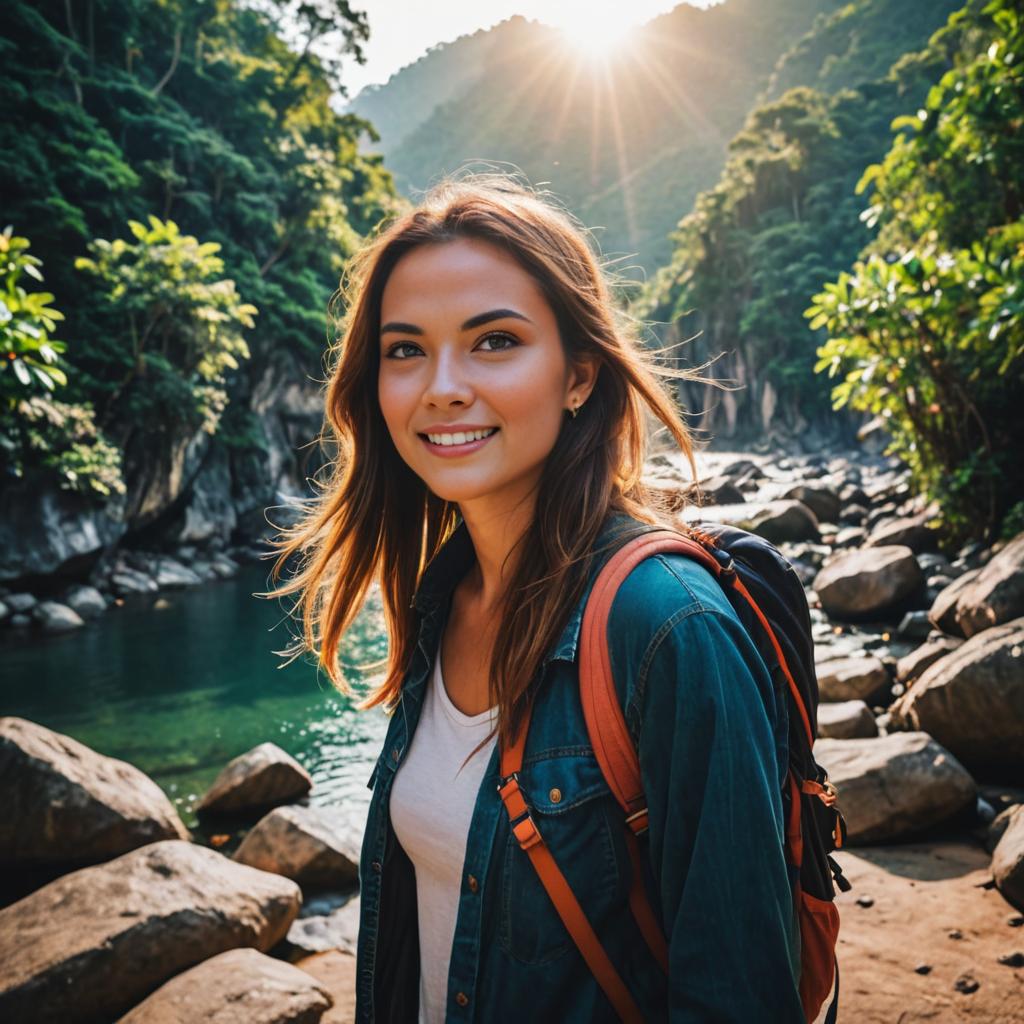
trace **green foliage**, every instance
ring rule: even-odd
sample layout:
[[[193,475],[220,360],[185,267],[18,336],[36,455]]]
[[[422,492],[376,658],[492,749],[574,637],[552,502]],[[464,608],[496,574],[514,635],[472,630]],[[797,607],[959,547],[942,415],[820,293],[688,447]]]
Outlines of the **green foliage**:
[[[0,369],[0,472],[19,478],[36,472],[56,476],[61,487],[105,497],[124,492],[119,453],[98,431],[91,406],[55,401],[48,393],[67,384],[67,377],[57,362],[67,346],[50,336],[58,321],[64,320],[63,314],[51,306],[55,296],[47,292],[28,292],[19,282],[23,273],[41,283],[41,260],[29,253],[29,239],[14,235],[10,225],[0,236],[0,278],[4,284],[0,302],[0,335],[4,356]]]
[[[92,408],[84,404],[69,404],[38,395],[16,403],[16,421],[5,420],[0,427],[0,450],[10,455],[7,470],[17,477],[26,476],[29,472],[50,474],[56,477],[61,488],[103,498],[126,492],[121,471],[121,452],[106,440],[97,428]]]
[[[9,409],[25,396],[41,388],[48,391],[66,383],[66,375],[57,365],[58,354],[64,351],[65,345],[51,336],[63,314],[51,306],[55,296],[49,292],[27,291],[19,282],[23,274],[39,282],[43,279],[39,268],[43,261],[28,253],[29,239],[13,235],[13,227],[9,225],[0,236],[0,279],[4,283],[0,298],[0,344],[3,356],[0,366],[0,401]]]
[[[102,432],[123,450],[128,487],[174,473],[174,458],[193,429],[216,429],[228,398],[245,404],[272,356],[300,378],[319,375],[327,328],[326,304],[357,241],[397,207],[394,187],[380,157],[360,151],[358,139],[373,126],[333,109],[349,62],[361,60],[368,29],[366,15],[340,0],[9,0],[0,23],[0,109],[0,184],[5,216],[32,238],[33,249],[46,263],[48,284],[69,320],[61,330],[75,342],[58,365],[69,375],[64,401],[92,407]],[[150,237],[91,244],[94,239],[116,239],[130,220]],[[247,328],[240,296],[262,314]],[[222,267],[208,274],[203,268],[215,254]],[[83,257],[92,274],[75,270],[75,257]],[[178,224],[178,239],[155,237]],[[1,388],[17,378],[0,373]]]
[[[875,186],[866,219],[882,231],[851,271],[826,284],[806,313],[812,328],[828,331],[816,369],[840,380],[832,392],[836,408],[848,404],[886,417],[893,439],[892,448],[908,461],[919,484],[942,503],[946,530],[952,537],[993,536],[1024,487],[1019,451],[1024,443],[1024,420],[1016,403],[1024,382],[1024,164],[1019,130],[1024,123],[1024,76],[1015,55],[1024,53],[1024,15],[1008,0],[965,7],[935,43],[957,45],[953,66],[930,91],[917,117],[896,119],[893,129],[904,129],[883,161],[865,171],[859,187]]]
[[[181,234],[176,224],[149,217],[149,228],[135,220],[128,223],[136,242],[96,240],[88,246],[94,258],[77,258],[75,267],[99,279],[113,322],[124,323],[124,336],[114,341],[123,372],[104,409],[108,416],[120,402],[129,405],[132,416],[164,423],[199,423],[212,435],[228,398],[222,388],[227,373],[251,355],[241,329],[254,327],[257,307],[239,300],[234,281],[218,277],[225,270],[218,242],[200,243],[195,237]],[[183,405],[179,398],[187,393],[192,399]]]

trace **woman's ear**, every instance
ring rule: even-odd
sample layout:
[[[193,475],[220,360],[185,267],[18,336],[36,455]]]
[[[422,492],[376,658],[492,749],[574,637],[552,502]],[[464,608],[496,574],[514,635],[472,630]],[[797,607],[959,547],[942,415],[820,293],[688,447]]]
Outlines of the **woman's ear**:
[[[596,354],[586,353],[576,357],[571,366],[567,398],[571,404],[581,405],[587,401],[595,385],[600,367],[600,359]]]

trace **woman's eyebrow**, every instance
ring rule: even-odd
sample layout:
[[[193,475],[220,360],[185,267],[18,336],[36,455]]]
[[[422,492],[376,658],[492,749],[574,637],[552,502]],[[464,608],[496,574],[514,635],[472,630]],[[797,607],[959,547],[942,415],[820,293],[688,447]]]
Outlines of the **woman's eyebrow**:
[[[514,310],[507,308],[501,308],[475,315],[464,322],[459,330],[465,331],[478,327],[495,320],[511,318],[522,320],[528,323],[533,323],[528,317]],[[392,321],[382,326],[380,331],[381,335],[390,331],[421,336],[425,333],[423,329],[415,325],[396,321]]]

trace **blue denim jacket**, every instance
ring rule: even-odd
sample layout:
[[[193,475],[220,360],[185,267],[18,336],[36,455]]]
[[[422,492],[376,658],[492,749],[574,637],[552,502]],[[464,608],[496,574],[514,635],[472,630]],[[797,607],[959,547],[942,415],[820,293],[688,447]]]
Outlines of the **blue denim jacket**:
[[[661,972],[633,919],[628,904],[631,870],[621,811],[606,785],[590,745],[579,697],[576,657],[585,598],[610,551],[593,558],[585,591],[553,649],[546,655],[519,781],[539,829],[647,1021],[793,1024],[803,1021],[797,985],[799,938],[782,842],[783,822],[780,787],[787,768],[785,703],[774,694],[768,671],[721,590],[706,570],[680,555],[657,555],[638,564],[624,581],[611,607],[608,632],[613,673],[638,750],[649,811],[644,880],[669,942],[669,975]],[[498,751],[494,750],[478,794],[467,843],[449,974],[447,1022],[535,1022],[615,1022],[616,1014],[585,964],[514,836],[498,793]],[[394,836],[388,809],[392,783],[411,743],[454,586],[471,565],[475,554],[463,522],[426,569],[413,603],[422,613],[419,642],[370,782],[373,791],[360,858],[361,906],[357,956],[356,1023],[392,1021],[415,1024],[418,1004],[419,961],[415,878],[411,863]],[[622,513],[609,515],[596,547],[638,523]]]

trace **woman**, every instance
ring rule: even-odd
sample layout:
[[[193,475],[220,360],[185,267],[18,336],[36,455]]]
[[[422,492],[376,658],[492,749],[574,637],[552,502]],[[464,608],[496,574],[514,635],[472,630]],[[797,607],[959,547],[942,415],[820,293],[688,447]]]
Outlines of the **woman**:
[[[349,284],[345,328],[329,384],[326,410],[340,452],[322,496],[282,549],[305,559],[284,592],[300,592],[306,643],[344,690],[334,652],[375,579],[380,583],[391,644],[387,675],[361,706],[385,705],[392,718],[376,768],[362,852],[356,1020],[363,1021],[609,1021],[617,1019],[513,835],[499,795],[498,755],[533,708],[519,784],[558,863],[646,1021],[802,1021],[796,979],[797,939],[782,844],[781,781],[785,774],[785,733],[766,668],[708,572],[677,554],[649,557],[630,572],[614,601],[609,622],[611,664],[640,760],[650,819],[644,843],[645,882],[670,947],[667,978],[649,951],[629,911],[630,864],[622,818],[592,754],[580,705],[575,665],[583,607],[596,572],[632,529],[673,524],[669,508],[640,481],[652,413],[694,466],[688,432],[659,376],[683,376],[657,367],[614,304],[584,235],[563,211],[506,179],[487,178],[437,185],[416,209],[391,223],[358,255]]]

